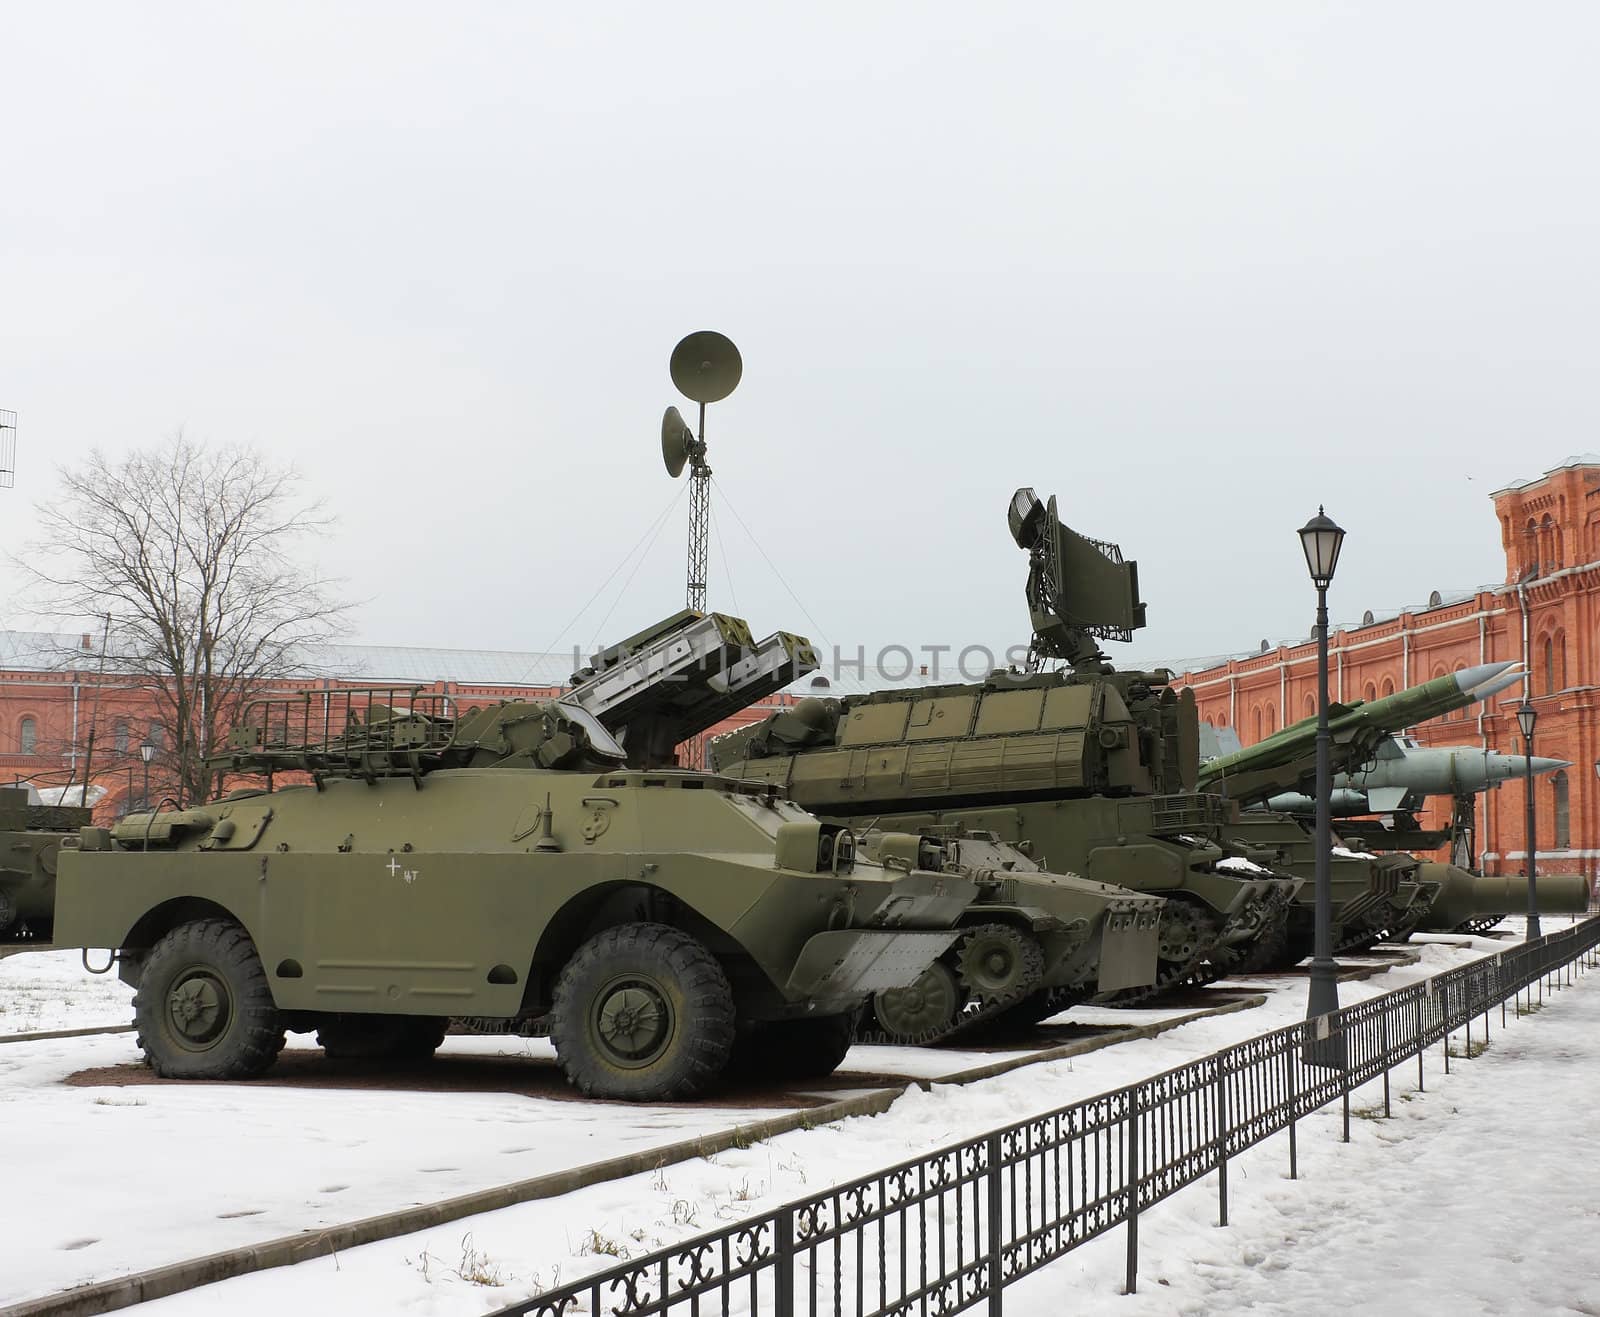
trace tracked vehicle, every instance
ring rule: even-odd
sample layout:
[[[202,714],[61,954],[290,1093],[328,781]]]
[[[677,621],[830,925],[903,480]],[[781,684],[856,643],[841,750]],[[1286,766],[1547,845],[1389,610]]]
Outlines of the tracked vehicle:
[[[61,852],[54,936],[61,945],[114,948],[118,974],[136,988],[135,1021],[149,1063],[165,1077],[246,1079],[270,1068],[288,1031],[314,1031],[330,1055],[428,1056],[454,1015],[546,1024],[568,1079],[589,1096],[641,1100],[692,1098],[714,1083],[736,1048],[781,1058],[790,1073],[827,1074],[844,1055],[857,1011],[870,994],[908,987],[955,944],[980,886],[939,842],[884,835],[868,857],[845,826],[820,822],[770,788],[690,771],[629,769],[625,750],[580,706],[559,701],[510,702],[457,716],[445,698],[387,688],[314,692],[258,705],[234,735],[230,767],[267,776],[267,789],[239,791],[201,807],[128,816],[112,829],[87,827]],[[1018,905],[1032,930],[1053,931],[1051,912]]]
[[[983,682],[886,691],[840,701],[808,700],[711,743],[712,764],[718,771],[779,786],[799,803],[834,821],[925,831],[944,828],[977,830],[1026,848],[1045,867],[1165,898],[1156,983],[1118,997],[1129,1002],[1176,984],[1208,981],[1250,967],[1280,940],[1298,879],[1255,860],[1223,839],[1233,808],[1222,796],[1197,791],[1198,723],[1192,693],[1172,691],[1166,672],[1116,672],[1098,649],[1099,639],[1128,639],[1145,622],[1135,567],[1115,546],[1078,536],[1028,490],[1019,490],[1009,512],[1013,536],[1031,558],[1027,594],[1035,634],[1027,672],[999,671]]]
[[[1155,980],[1161,898],[1046,870],[993,833],[939,824],[937,840],[917,833],[874,827],[861,838],[864,852],[890,866],[926,865],[942,853],[944,870],[969,878],[978,895],[959,921],[959,938],[916,982],[904,988],[875,993],[857,1032],[862,1041],[932,1044],[980,1035],[992,1025],[1028,1023],[1098,993],[1145,991]],[[757,643],[741,619],[686,610],[594,655],[564,698],[589,713],[616,736],[633,766],[652,770],[675,763],[676,747],[817,667],[814,653],[805,639],[782,631]]]

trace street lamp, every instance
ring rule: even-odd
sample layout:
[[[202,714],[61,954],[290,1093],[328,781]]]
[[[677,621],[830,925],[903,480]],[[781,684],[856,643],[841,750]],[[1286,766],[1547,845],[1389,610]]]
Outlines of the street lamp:
[[[1537,712],[1526,697],[1517,710],[1516,719],[1524,739],[1525,753],[1526,853],[1526,866],[1528,890],[1528,905],[1526,939],[1533,940],[1541,936],[1536,890],[1536,819],[1534,785],[1532,770],[1532,748]]]
[[[151,739],[147,736],[139,747],[139,752],[143,765],[143,806],[147,811],[149,807],[149,766],[157,748]]]
[[[1299,532],[1310,576],[1317,591],[1316,635],[1317,639],[1318,720],[1315,747],[1315,862],[1314,877],[1315,911],[1314,954],[1311,962],[1307,1020],[1314,1020],[1338,1010],[1337,967],[1332,954],[1331,849],[1331,790],[1328,673],[1328,617],[1326,594],[1334,575],[1345,532],[1320,510]],[[1337,1061],[1326,1055],[1320,1063],[1343,1065],[1343,1048],[1339,1048]]]

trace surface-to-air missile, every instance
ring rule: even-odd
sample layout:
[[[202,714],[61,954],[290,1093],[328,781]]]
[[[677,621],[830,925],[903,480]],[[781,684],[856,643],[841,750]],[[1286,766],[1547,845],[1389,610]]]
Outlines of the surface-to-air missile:
[[[1380,749],[1400,729],[1412,727],[1487,698],[1523,680],[1523,675],[1511,661],[1476,666],[1458,673],[1448,674],[1373,701],[1329,705],[1330,744],[1343,766],[1339,775],[1347,777],[1376,762]],[[1300,783],[1314,779],[1317,720],[1314,716],[1288,726],[1251,747],[1220,756],[1201,765],[1198,776],[1202,787],[1247,803],[1266,799],[1261,787],[1277,785],[1281,795],[1285,780]]]
[[[1334,774],[1331,801],[1334,815],[1350,817],[1419,809],[1426,798],[1472,796],[1528,774],[1529,761],[1525,756],[1503,754],[1469,746],[1420,746],[1411,738],[1392,737],[1380,744],[1369,762],[1357,771]],[[1310,794],[1281,793],[1266,800],[1267,809],[1296,814],[1314,814],[1315,802]],[[1536,755],[1531,760],[1532,775],[1541,776],[1570,766],[1570,762]]]
[[[456,716],[448,697],[386,689],[321,691],[255,705],[235,733],[225,762],[234,772],[308,775],[308,784],[238,792],[193,808],[130,815],[112,829],[87,827],[60,853],[54,934],[59,945],[115,948],[119,975],[135,987],[135,1023],[149,1064],[167,1078],[249,1078],[271,1067],[287,1031],[314,1031],[330,1056],[431,1056],[452,1016],[546,1022],[565,1075],[587,1095],[638,1100],[690,1098],[714,1083],[737,1047],[780,1076],[826,1075],[839,1063],[867,995],[913,985],[961,936],[959,925],[986,881],[938,841],[885,834],[867,856],[847,828],[820,821],[768,788],[701,773],[627,767],[627,753],[583,707],[558,700],[512,701]],[[1019,904],[1019,916],[1054,932],[1051,912]]]
[[[914,846],[925,845],[944,854],[944,870],[971,879],[978,895],[959,921],[960,936],[914,985],[876,993],[858,1036],[872,1041],[930,1043],[972,1036],[995,1023],[1026,1024],[1096,993],[1143,990],[1155,982],[1160,898],[1049,871],[991,833],[946,829],[938,842],[881,822],[862,833],[861,852],[897,868],[915,861]],[[686,610],[594,655],[563,699],[584,709],[619,739],[633,768],[656,769],[673,766],[675,748],[817,667],[815,653],[804,638],[781,632],[756,643],[742,619]]]
[[[91,809],[75,806],[44,804],[28,786],[0,788],[0,944],[49,943],[52,935],[57,861],[62,841],[91,821]]]
[[[1299,880],[1276,872],[1222,843],[1230,806],[1221,796],[1195,791],[1199,726],[1192,693],[1172,691],[1167,672],[1115,672],[1097,647],[1099,639],[1127,639],[1145,622],[1135,567],[1112,545],[1088,540],[1061,524],[1054,510],[1023,489],[1010,506],[1011,533],[1030,556],[1028,595],[1034,638],[1028,672],[997,672],[984,682],[884,691],[840,701],[811,699],[711,743],[712,762],[720,772],[775,784],[824,818],[915,831],[973,829],[1024,847],[1046,868],[1165,897],[1158,981],[1146,993],[1184,982],[1205,981],[1248,965],[1262,935],[1280,930]]]
[[[1500,662],[1448,674],[1380,699],[1330,707],[1331,757],[1342,815],[1356,800],[1388,802],[1381,812],[1401,809],[1409,797],[1448,793],[1466,804],[1456,815],[1471,820],[1473,794],[1524,770],[1523,760],[1474,750],[1408,748],[1394,738],[1401,730],[1470,705],[1519,683],[1524,675],[1513,662]],[[1371,856],[1339,846],[1333,859],[1338,947],[1348,950],[1380,937],[1403,939],[1414,931],[1482,930],[1526,906],[1526,879],[1485,879],[1469,871],[1471,844],[1457,848],[1456,863],[1441,863],[1395,853]],[[1307,820],[1307,811],[1298,806],[1314,781],[1316,718],[1299,721],[1252,747],[1228,750],[1200,766],[1200,781],[1244,805],[1235,826],[1238,836],[1289,867],[1309,871],[1314,858],[1289,825],[1289,819]],[[1430,850],[1450,840],[1449,834],[1423,834],[1412,824],[1384,829],[1341,816],[1334,830],[1343,841],[1375,851],[1395,852],[1408,845]],[[1553,913],[1578,913],[1587,908],[1587,887],[1580,875],[1549,875],[1537,879],[1542,907]],[[1386,866],[1400,882],[1381,902],[1360,897],[1360,866]],[[1311,911],[1303,902],[1291,920],[1287,959],[1309,952]],[[1541,761],[1536,767],[1558,767],[1562,761]]]

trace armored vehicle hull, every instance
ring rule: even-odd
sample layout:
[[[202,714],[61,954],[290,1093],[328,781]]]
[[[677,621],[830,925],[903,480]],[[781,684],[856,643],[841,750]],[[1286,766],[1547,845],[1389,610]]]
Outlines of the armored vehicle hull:
[[[48,943],[52,938],[58,858],[63,839],[76,836],[77,829],[90,821],[90,811],[79,807],[30,804],[27,791],[17,788],[0,788],[0,943]]]
[[[1105,884],[1044,872],[1021,853],[992,836],[965,832],[943,843],[951,858],[946,867],[976,881],[980,897],[960,918],[958,940],[909,988],[877,993],[856,1032],[860,1041],[923,1044],[967,1038],[996,1024],[1026,1025],[1098,993],[1148,988],[1158,976],[1159,923],[1165,904],[1161,899]],[[869,832],[864,846],[885,860],[896,839],[917,838],[921,845],[931,844],[914,831],[891,834],[888,844]]]

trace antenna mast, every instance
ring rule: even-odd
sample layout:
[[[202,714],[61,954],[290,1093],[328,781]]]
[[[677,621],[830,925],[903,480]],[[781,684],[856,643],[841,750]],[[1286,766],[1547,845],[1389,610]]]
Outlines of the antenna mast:
[[[0,408],[0,488],[9,488],[14,486],[17,424],[17,412]]]
[[[662,425],[662,456],[670,476],[677,477],[687,463],[690,468],[690,518],[688,546],[686,607],[702,613],[706,610],[710,516],[710,480],[712,472],[706,458],[705,425],[706,405],[729,396],[742,376],[742,361],[737,348],[727,337],[714,331],[698,331],[682,339],[671,354],[669,369],[675,386],[689,399],[699,404],[698,431],[692,433],[675,406],[667,408]]]

